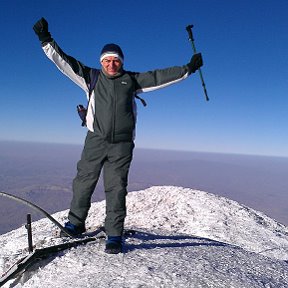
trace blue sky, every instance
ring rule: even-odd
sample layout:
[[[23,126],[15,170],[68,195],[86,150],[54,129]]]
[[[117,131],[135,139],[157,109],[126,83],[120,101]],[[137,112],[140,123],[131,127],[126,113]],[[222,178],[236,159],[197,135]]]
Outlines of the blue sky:
[[[198,73],[182,82],[164,89],[142,95],[149,105],[145,108],[138,104],[137,147],[194,151],[288,156],[288,70],[287,37],[288,19],[288,1],[284,0],[233,1],[229,0],[140,1],[134,0],[89,1],[55,0],[46,1],[0,0],[1,69],[0,102],[2,111],[0,120],[1,130],[0,140],[28,141],[66,143],[83,143],[86,133],[86,129],[81,127],[75,108],[77,104],[86,102],[84,94],[81,89],[60,73],[46,57],[40,48],[40,44],[31,26],[42,16],[48,20],[51,34],[65,52],[90,66],[99,67],[99,53],[104,44],[114,42],[121,46],[125,55],[125,69],[133,71],[144,71],[186,64],[192,55],[192,48],[185,28],[189,23],[194,25],[193,31],[197,50],[203,54],[204,65],[202,70],[210,101],[206,102]]]

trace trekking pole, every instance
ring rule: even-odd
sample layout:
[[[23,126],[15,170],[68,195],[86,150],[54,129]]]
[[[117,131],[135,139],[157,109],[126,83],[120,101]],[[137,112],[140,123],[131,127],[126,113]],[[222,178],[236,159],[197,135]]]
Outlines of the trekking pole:
[[[195,55],[197,53],[192,32],[193,25],[188,25],[186,28],[187,31],[189,36],[189,41],[191,42],[193,51]],[[202,73],[201,68],[198,69],[200,77],[204,91],[205,95],[206,101],[210,101],[209,100],[207,92],[205,83],[203,77]]]

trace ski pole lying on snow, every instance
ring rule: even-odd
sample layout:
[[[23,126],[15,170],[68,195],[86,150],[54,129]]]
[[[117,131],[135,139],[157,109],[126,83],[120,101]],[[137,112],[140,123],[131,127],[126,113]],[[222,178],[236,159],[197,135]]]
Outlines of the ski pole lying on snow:
[[[193,25],[188,25],[186,28],[187,31],[189,36],[189,41],[191,42],[193,51],[195,55],[197,53],[192,32]],[[209,100],[207,92],[205,83],[203,77],[202,73],[201,68],[198,69],[200,77],[204,91],[205,95],[206,101],[210,101]]]

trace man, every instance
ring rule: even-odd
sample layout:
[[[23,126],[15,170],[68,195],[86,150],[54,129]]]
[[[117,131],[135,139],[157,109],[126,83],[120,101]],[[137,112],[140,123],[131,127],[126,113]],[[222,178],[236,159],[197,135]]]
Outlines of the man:
[[[91,82],[91,68],[64,53],[53,39],[48,29],[48,22],[43,17],[32,27],[42,43],[42,48],[50,60],[67,76],[85,91],[89,100],[86,119],[86,123],[88,130],[83,151],[77,166],[77,175],[73,181],[73,196],[68,217],[69,221],[65,224],[65,228],[75,235],[85,232],[85,222],[91,203],[91,199],[102,169],[103,173],[106,201],[106,208],[105,229],[107,236],[105,252],[114,254],[122,252],[122,236],[126,214],[127,179],[134,146],[134,134],[136,117],[135,112],[135,95],[138,93],[152,91],[180,81],[186,78],[203,65],[201,54],[195,54],[187,65],[151,71],[143,73],[125,71],[123,67],[124,61],[124,55],[120,47],[115,44],[108,44],[103,47],[100,56],[101,69],[94,89],[90,94],[89,89]]]

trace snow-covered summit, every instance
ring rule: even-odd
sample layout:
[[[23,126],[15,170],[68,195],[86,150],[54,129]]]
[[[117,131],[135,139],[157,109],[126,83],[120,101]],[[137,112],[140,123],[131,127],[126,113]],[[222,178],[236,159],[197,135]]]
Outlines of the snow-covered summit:
[[[284,260],[288,260],[288,228],[272,219],[260,212],[254,210],[229,199],[205,192],[186,188],[166,186],[161,186],[150,188],[135,194],[130,194],[128,200],[128,215],[126,223],[129,226],[145,228],[151,226],[159,229],[203,237],[239,246],[248,250],[279,259]]]
[[[126,239],[124,255],[108,255],[103,252],[103,243],[95,243],[68,250],[42,264],[41,268],[34,270],[24,279],[23,286],[19,283],[16,287],[127,287],[234,287],[238,288],[265,287],[288,287],[288,228],[263,214],[231,200],[205,192],[186,188],[167,186],[157,186],[141,191],[129,193],[127,197],[128,214],[125,227],[137,230],[136,234]],[[0,255],[3,270],[22,255],[27,244],[26,228],[20,228],[0,236]],[[51,236],[55,227],[46,218],[33,223],[34,243],[39,246],[50,245],[59,241]],[[105,201],[92,204],[87,221],[87,227],[101,226],[105,216]],[[52,215],[62,223],[66,221],[67,210]],[[11,280],[5,287],[13,287]]]

